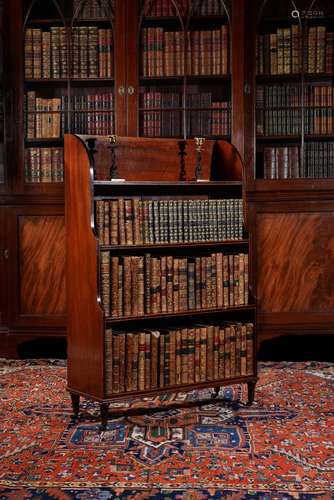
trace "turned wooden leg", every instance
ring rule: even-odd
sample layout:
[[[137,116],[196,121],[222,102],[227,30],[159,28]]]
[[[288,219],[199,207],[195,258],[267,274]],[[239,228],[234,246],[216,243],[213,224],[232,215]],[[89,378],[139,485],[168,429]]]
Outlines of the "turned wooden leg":
[[[105,430],[107,426],[108,416],[109,403],[101,403],[100,405],[101,423],[101,430]]]
[[[248,387],[248,400],[247,404],[248,406],[252,405],[253,401],[254,401],[255,391],[256,382],[249,382],[247,383]]]
[[[220,387],[216,387],[215,386],[214,391],[211,395],[212,399],[214,399],[218,397],[219,393],[221,388]]]
[[[79,414],[80,401],[80,397],[78,394],[70,393],[72,403],[73,415],[77,418]]]

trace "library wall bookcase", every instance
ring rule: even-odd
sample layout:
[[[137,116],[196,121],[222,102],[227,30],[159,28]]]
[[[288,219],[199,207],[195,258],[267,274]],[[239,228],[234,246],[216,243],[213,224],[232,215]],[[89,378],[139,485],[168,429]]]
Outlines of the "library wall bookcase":
[[[80,395],[98,401],[101,406],[102,425],[106,425],[109,402],[136,394],[149,395],[208,387],[214,388],[216,397],[222,384],[248,383],[248,404],[253,402],[256,379],[255,342],[255,306],[249,290],[248,235],[243,225],[242,163],[236,149],[223,141],[206,141],[199,153],[194,140],[119,138],[111,146],[108,137],[78,136],[67,134],[65,138],[65,188],[67,240],[68,342],[68,389],[72,397],[74,413],[78,413]]]
[[[248,16],[250,22],[248,28],[250,43],[246,50],[255,55],[253,69],[249,68],[247,77],[252,90],[246,99],[247,130],[245,158],[247,174],[247,193],[250,226],[253,232],[254,267],[257,280],[258,329],[260,340],[286,333],[333,333],[334,321],[333,261],[334,243],[333,233],[334,181],[333,133],[334,77],[334,16],[333,3],[324,1],[275,2],[269,1],[258,2],[258,8],[254,11],[249,5]]]
[[[290,16],[294,8],[291,1],[201,0],[103,0],[12,0],[3,4],[4,72],[3,76],[4,126],[3,142],[4,168],[0,167],[0,202],[1,240],[0,267],[1,277],[0,310],[1,352],[14,355],[22,342],[43,336],[64,336],[66,323],[65,254],[61,246],[64,236],[63,132],[103,134],[115,133],[119,136],[190,138],[196,135],[228,140],[237,147],[245,164],[245,195],[247,199],[257,280],[256,293],[259,306],[259,339],[282,333],[304,331],[333,331],[332,255],[333,163],[332,116],[333,100],[333,7],[331,1],[317,0],[310,6],[306,0],[298,1],[300,19]],[[37,239],[27,241],[26,234],[30,227]],[[283,74],[277,60],[283,53]]]

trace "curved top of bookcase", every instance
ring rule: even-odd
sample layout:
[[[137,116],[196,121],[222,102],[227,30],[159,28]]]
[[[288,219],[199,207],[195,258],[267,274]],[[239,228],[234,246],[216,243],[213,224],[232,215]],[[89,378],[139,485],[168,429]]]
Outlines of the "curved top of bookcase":
[[[169,182],[196,181],[196,169],[199,165],[200,181],[242,181],[244,168],[240,155],[236,148],[228,142],[223,140],[205,140],[200,150],[194,139],[169,139],[113,136],[115,143],[111,143],[110,137],[104,136],[76,135],[84,146],[90,159],[90,164],[94,171],[94,180],[99,181],[107,181],[118,178],[132,182],[136,181]],[[114,175],[110,174],[113,167]]]

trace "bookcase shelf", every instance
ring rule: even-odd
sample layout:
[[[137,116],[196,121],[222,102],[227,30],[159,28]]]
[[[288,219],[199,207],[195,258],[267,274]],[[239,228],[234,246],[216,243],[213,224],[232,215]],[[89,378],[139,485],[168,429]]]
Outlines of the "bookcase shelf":
[[[68,348],[68,389],[71,393],[74,411],[78,412],[79,396],[85,396],[100,403],[102,426],[107,424],[108,404],[115,399],[132,395],[146,395],[205,387],[217,388],[228,383],[248,383],[249,403],[253,399],[256,380],[255,345],[255,305],[248,288],[251,279],[248,270],[248,239],[183,243],[122,244],[118,245],[105,244],[105,234],[111,239],[125,231],[127,240],[139,234],[146,238],[146,222],[154,238],[161,237],[167,221],[170,234],[186,230],[191,201],[202,202],[212,200],[207,210],[213,219],[212,231],[227,218],[227,206],[236,211],[233,220],[239,233],[242,210],[242,169],[240,157],[232,145],[225,144],[230,156],[214,167],[212,157],[203,152],[203,161],[210,163],[209,180],[205,182],[156,180],[157,172],[153,173],[154,162],[161,166],[161,178],[167,166],[165,155],[166,139],[116,138],[113,160],[121,177],[128,177],[130,163],[140,180],[123,182],[91,179],[91,174],[100,179],[109,162],[106,154],[110,145],[108,138],[99,138],[65,135],[66,170],[65,181],[67,231],[68,279],[69,309]],[[170,159],[168,170],[177,174],[179,167],[179,139],[167,141]],[[229,165],[238,180],[214,180],[213,173],[227,165],[231,158],[238,158],[237,163]],[[184,351],[186,338],[190,348],[187,359],[181,355],[181,343]],[[161,210],[159,217],[151,226],[150,205],[157,217],[157,210]],[[83,358],[90,377],[79,374]],[[77,298],[78,280],[87,282]],[[205,355],[205,364],[195,366],[195,359]],[[95,153],[90,156],[88,146],[93,140]],[[208,231],[199,219],[197,231]],[[220,219],[219,206],[225,207],[224,219]],[[213,154],[214,144],[208,143],[205,148]],[[226,349],[226,366],[218,357],[219,348],[222,361]],[[223,287],[223,272],[228,285]],[[141,356],[145,349],[146,365]],[[223,201],[218,205],[217,192]],[[137,155],[130,160],[134,148]],[[203,343],[200,355],[200,337]],[[79,247],[86,251],[77,253]],[[130,389],[134,383],[137,390]],[[187,147],[191,153],[191,142]],[[173,208],[174,199],[177,212]]]
[[[317,2],[313,2],[311,12],[306,7],[298,20],[291,17],[291,5],[284,1],[278,10],[281,15],[276,18],[271,16],[272,4],[268,2],[263,2],[257,22],[256,59],[256,131],[266,132],[256,136],[256,157],[255,178],[280,179],[284,177],[292,178],[296,177],[305,178],[333,177],[334,168],[333,143],[334,121],[334,105],[333,22],[333,11],[328,5],[326,15],[317,15],[323,11]],[[267,146],[263,147],[264,143],[272,143],[271,147]],[[281,134],[277,135],[272,133],[275,129]],[[293,132],[291,135],[283,132]]]
[[[143,250],[157,251],[158,252],[164,249],[189,249],[212,248],[216,248],[232,246],[236,245],[243,246],[248,245],[248,239],[241,239],[239,240],[235,239],[233,240],[211,241],[207,242],[197,241],[198,242],[180,243],[171,243],[165,244],[161,243],[141,245],[100,245],[100,250],[109,250],[115,252],[131,252]]]
[[[163,319],[163,320],[187,318],[190,317],[194,317],[198,318],[202,316],[208,317],[209,316],[213,316],[238,312],[240,313],[244,312],[255,311],[255,304],[248,304],[241,306],[226,307],[218,309],[217,308],[197,309],[192,309],[192,310],[161,314],[146,314],[143,316],[129,316],[116,318],[108,317],[105,318],[108,325],[114,325],[123,323],[134,322],[143,322]]]

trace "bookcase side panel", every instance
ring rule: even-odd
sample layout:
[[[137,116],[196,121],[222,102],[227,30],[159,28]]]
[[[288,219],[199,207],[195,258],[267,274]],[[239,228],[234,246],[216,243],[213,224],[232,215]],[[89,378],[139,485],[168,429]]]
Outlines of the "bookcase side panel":
[[[67,265],[68,321],[67,325],[68,345],[68,380],[69,390],[75,390],[96,397],[103,398],[104,394],[103,385],[103,356],[104,324],[103,313],[98,303],[98,251],[97,242],[91,228],[91,202],[89,160],[84,147],[78,138],[70,135],[65,135],[65,214],[67,237],[66,241],[67,259]]]

